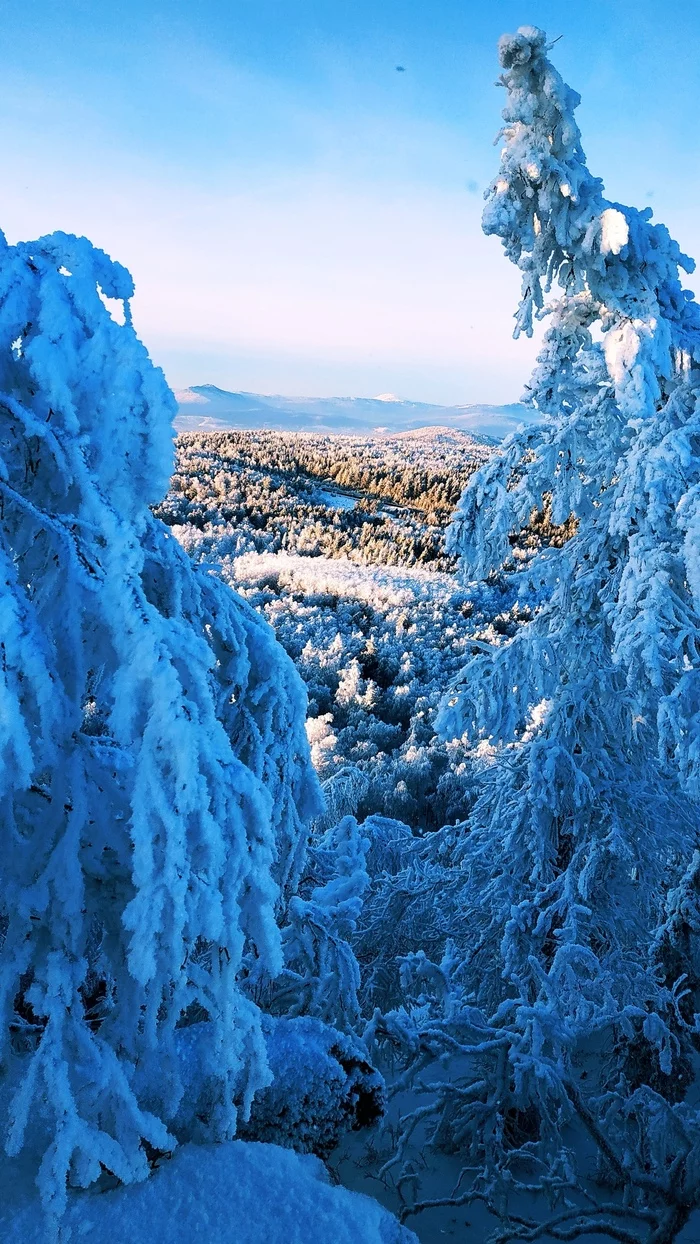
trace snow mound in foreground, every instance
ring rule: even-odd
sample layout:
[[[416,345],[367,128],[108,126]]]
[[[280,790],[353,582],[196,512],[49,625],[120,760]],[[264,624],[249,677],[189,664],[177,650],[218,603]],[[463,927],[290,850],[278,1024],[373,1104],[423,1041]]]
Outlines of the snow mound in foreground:
[[[235,1141],[215,1146],[182,1146],[144,1183],[100,1193],[94,1190],[72,1194],[59,1238],[79,1244],[93,1244],[106,1239],[112,1244],[186,1244],[205,1239],[207,1244],[339,1244],[417,1244],[417,1237],[372,1198],[330,1185],[321,1160],[268,1144]],[[55,1244],[35,1194],[22,1200],[15,1162],[5,1162],[0,1197],[0,1239],[31,1244]]]

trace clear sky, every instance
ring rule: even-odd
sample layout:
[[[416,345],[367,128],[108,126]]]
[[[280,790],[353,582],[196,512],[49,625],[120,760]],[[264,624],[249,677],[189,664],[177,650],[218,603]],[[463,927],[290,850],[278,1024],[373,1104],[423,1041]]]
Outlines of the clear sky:
[[[86,235],[130,268],[137,284],[134,312],[138,330],[175,388],[197,382],[270,393],[367,396],[390,391],[407,398],[443,402],[516,400],[533,361],[533,344],[510,340],[518,280],[496,241],[480,235],[481,195],[496,171],[501,102],[495,46],[499,33],[532,22],[556,37],[555,62],[584,99],[578,115],[590,166],[615,200],[653,208],[686,250],[700,258],[699,0],[490,0],[23,0],[0,0],[4,31],[0,100],[3,158],[0,224],[11,241],[59,229]]]

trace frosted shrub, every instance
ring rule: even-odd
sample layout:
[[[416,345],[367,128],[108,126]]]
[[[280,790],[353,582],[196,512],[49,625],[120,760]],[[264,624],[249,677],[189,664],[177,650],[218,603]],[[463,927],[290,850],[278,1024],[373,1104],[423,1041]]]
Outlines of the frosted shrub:
[[[360,969],[351,944],[369,881],[365,863],[370,840],[360,831],[355,817],[348,815],[311,843],[300,893],[290,897],[282,927],[283,969],[270,979],[269,968],[257,959],[250,965],[249,990],[263,1001],[266,1010],[290,1016],[312,1016],[345,1032],[357,1031],[360,1025],[359,995]]]
[[[191,1015],[208,1017],[202,1064],[216,1085],[207,1134],[211,1138],[232,1137],[256,1090],[270,1080],[258,1010],[236,983],[244,950],[252,949],[273,975],[283,961],[276,911],[282,889],[292,892],[303,859],[306,820],[320,811],[304,730],[305,695],[291,664],[259,616],[210,575],[192,568],[184,552],[147,507],[163,498],[171,469],[174,399],[132,329],[129,304],[133,288],[128,272],[84,240],[57,233],[34,242],[0,248],[0,555],[2,559],[0,685],[0,801],[2,820],[0,884],[0,1044],[9,1154],[42,1144],[40,1187],[45,1201],[60,1212],[67,1178],[85,1187],[106,1167],[126,1183],[147,1172],[146,1146],[167,1150],[174,1144],[167,1128],[183,1096],[175,1031]],[[103,300],[116,300],[122,312],[113,318]]]
[[[273,1143],[326,1158],[340,1143],[345,1133],[372,1126],[382,1115],[386,1104],[386,1092],[383,1078],[371,1065],[361,1042],[308,1015],[288,1018],[265,1017],[263,1025],[273,1083],[255,1097],[249,1123],[244,1125],[242,1134],[258,1141]]]

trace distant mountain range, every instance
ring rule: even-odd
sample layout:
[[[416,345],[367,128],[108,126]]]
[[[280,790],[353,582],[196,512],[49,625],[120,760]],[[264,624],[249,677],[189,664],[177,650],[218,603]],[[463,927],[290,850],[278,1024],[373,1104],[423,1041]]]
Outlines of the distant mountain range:
[[[200,385],[175,392],[180,407],[175,423],[179,431],[238,429],[265,429],[306,432],[367,434],[373,432],[396,434],[433,426],[467,433],[472,436],[498,441],[521,425],[539,421],[539,413],[517,403],[499,406],[482,404],[446,406],[400,400],[390,393],[373,398],[329,398],[269,396],[243,392],[229,392],[212,385]]]

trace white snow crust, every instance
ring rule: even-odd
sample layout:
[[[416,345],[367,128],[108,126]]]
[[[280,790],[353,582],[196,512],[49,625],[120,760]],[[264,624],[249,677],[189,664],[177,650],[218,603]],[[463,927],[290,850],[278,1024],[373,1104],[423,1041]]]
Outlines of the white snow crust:
[[[319,1159],[273,1145],[235,1141],[218,1146],[182,1146],[143,1183],[106,1191],[94,1190],[72,1194],[57,1238],[42,1211],[39,1198],[18,1161],[5,1161],[0,1179],[0,1239],[19,1244],[81,1244],[108,1241],[115,1244],[289,1244],[415,1244],[417,1237],[370,1197],[329,1185],[327,1172]]]

